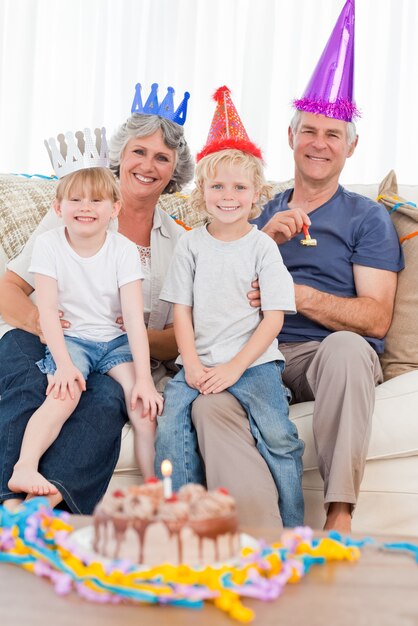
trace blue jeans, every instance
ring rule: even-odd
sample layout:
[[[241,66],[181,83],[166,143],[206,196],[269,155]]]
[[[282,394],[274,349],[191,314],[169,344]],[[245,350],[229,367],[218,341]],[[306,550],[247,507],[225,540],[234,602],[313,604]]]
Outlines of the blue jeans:
[[[88,379],[86,392],[82,394],[79,404],[70,419],[66,421],[57,439],[41,458],[39,468],[43,476],[57,487],[72,513],[90,514],[105,492],[119,457],[122,427],[127,420],[123,390],[119,384],[108,376],[94,373]],[[45,401],[46,378],[35,364],[44,356],[45,347],[35,335],[16,329],[6,333],[0,341],[0,501],[16,497],[24,498],[27,494],[15,494],[8,489],[7,484],[19,455],[24,431],[31,415]]]
[[[122,363],[128,362],[132,362],[133,358],[129,346],[127,334],[125,333],[110,341],[106,342],[96,342],[69,336],[64,337],[68,352],[73,363],[81,372],[86,381],[91,372],[97,372],[101,374],[105,374],[114,367]],[[54,374],[56,370],[56,364],[48,347],[46,347],[44,358],[36,363],[43,374]]]
[[[302,525],[304,516],[304,505],[301,481],[303,469],[302,459],[304,444],[298,437],[296,426],[289,418],[288,401],[288,393],[282,381],[283,361],[276,361],[249,368],[234,385],[228,388],[247,412],[251,431],[259,451],[266,462],[277,486],[279,494],[279,508],[284,526],[291,527]],[[155,466],[156,474],[160,475],[161,462],[166,458],[172,461],[173,468],[173,488],[177,489],[189,482],[204,482],[204,472],[198,449],[198,442],[191,418],[191,405],[200,393],[186,384],[183,368],[166,386],[164,394],[164,412],[158,419]]]

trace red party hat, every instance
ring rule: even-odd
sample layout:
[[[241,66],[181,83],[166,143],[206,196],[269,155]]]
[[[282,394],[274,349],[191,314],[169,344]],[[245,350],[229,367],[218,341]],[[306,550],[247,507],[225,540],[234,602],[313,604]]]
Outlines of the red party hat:
[[[236,109],[230,96],[230,91],[226,86],[222,86],[214,93],[213,98],[217,104],[205,146],[198,154],[196,158],[197,162],[207,155],[226,149],[236,149],[251,154],[256,157],[262,159],[262,154],[260,149],[250,140]]]

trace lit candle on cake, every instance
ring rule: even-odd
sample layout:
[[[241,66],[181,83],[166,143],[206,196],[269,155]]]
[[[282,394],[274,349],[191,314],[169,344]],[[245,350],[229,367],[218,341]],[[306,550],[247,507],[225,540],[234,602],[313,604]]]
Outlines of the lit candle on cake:
[[[165,499],[170,499],[172,496],[172,482],[171,478],[172,470],[172,465],[170,461],[166,459],[162,462],[161,467],[161,472],[163,476],[163,491]]]

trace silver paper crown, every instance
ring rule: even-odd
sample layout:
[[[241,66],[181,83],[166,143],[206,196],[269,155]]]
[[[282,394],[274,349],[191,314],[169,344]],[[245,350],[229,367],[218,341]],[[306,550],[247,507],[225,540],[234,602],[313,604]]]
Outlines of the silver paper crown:
[[[108,167],[109,163],[105,127],[102,128],[95,128],[93,132],[95,137],[93,139],[91,130],[86,128],[84,131],[78,131],[74,133],[70,131],[64,134],[58,134],[57,139],[59,144],[58,147],[54,137],[44,141],[54,170],[57,177],[60,178],[78,170],[96,167]]]

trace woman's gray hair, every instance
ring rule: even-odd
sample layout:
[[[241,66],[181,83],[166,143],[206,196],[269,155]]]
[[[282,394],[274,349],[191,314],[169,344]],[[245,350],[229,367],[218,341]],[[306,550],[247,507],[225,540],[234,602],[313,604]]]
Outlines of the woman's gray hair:
[[[134,114],[114,132],[109,142],[109,166],[114,173],[119,179],[121,157],[128,142],[133,138],[150,136],[161,129],[164,142],[167,147],[176,151],[176,162],[172,178],[162,193],[172,193],[180,190],[192,180],[194,171],[194,160],[184,137],[184,132],[181,126],[165,118],[154,115]]]
[[[346,137],[348,145],[351,146],[355,142],[357,135],[356,127],[354,122],[346,122]],[[296,134],[300,124],[301,120],[302,111],[297,109],[294,114],[290,122],[290,127],[293,134]]]

